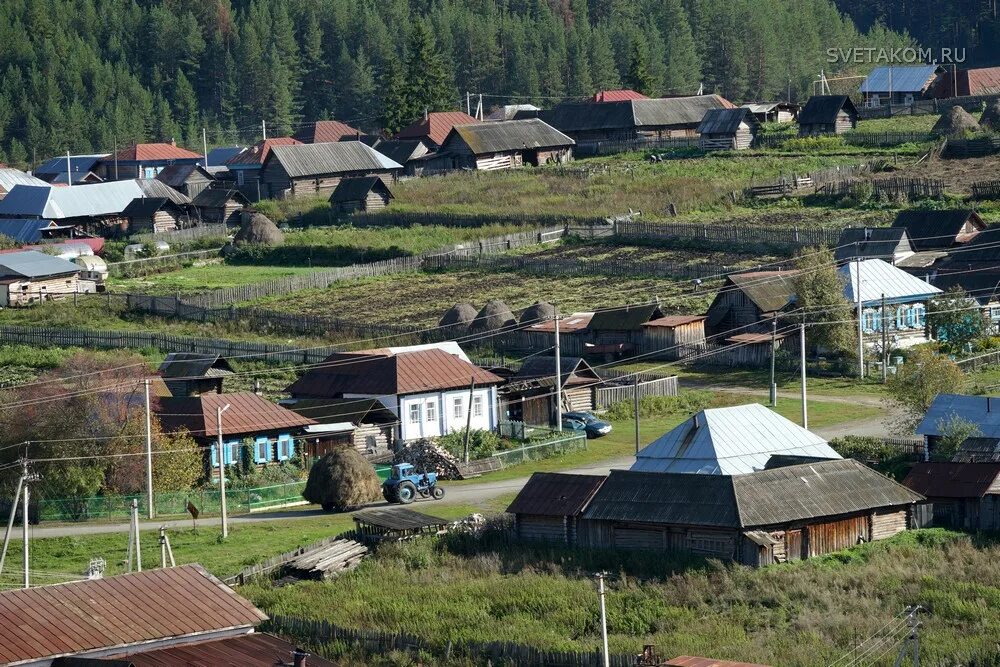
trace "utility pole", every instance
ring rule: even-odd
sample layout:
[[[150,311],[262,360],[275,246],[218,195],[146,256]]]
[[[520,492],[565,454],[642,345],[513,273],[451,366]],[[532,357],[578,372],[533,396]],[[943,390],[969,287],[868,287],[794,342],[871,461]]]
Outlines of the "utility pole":
[[[141,573],[142,569],[139,523],[139,516],[138,501],[133,498],[131,508],[131,516],[133,536],[132,545],[134,549],[136,571]]]
[[[0,574],[2,574],[6,556],[7,553],[20,498],[23,488],[26,482],[27,472],[27,463],[26,460],[22,463],[23,467],[22,472],[16,488],[16,492],[12,500],[10,514],[6,532],[4,538],[2,550],[0,553]]]
[[[263,140],[267,140],[266,124],[266,120],[262,119],[262,134]]]
[[[29,565],[30,561],[29,550],[29,485],[27,461],[26,458],[23,463],[23,475],[25,479],[22,491],[22,500],[23,504],[22,515],[23,577],[23,588],[28,589],[30,585]]]
[[[639,386],[639,382],[638,373],[634,377],[633,391],[634,405],[635,443],[635,452],[637,456],[640,449],[640,409]]]
[[[610,662],[608,645],[607,624],[605,597],[604,579],[606,574],[605,572],[599,572],[594,575],[597,579],[598,585],[598,591],[601,621],[602,641],[602,658],[604,667],[610,667]]]
[[[906,607],[907,619],[909,626],[909,635],[905,638],[897,656],[894,667],[901,667],[908,656],[912,658],[912,663],[913,667],[920,667],[919,639],[918,630],[921,624],[917,619],[917,613],[923,609],[918,605]]]
[[[205,169],[207,170],[209,166],[208,161],[207,138],[207,132],[205,127],[203,127],[202,135],[203,139],[203,147],[205,163]]]
[[[770,399],[771,408],[776,406],[777,393],[775,377],[776,334],[777,324],[775,315],[772,320],[771,356],[770,361],[770,383],[769,387]]]
[[[147,516],[150,520],[154,518],[154,502],[153,479],[152,437],[151,424],[150,389],[150,379],[144,379],[145,401],[146,472],[147,502]]]
[[[217,434],[218,464],[220,495],[220,501],[222,532],[223,539],[228,538],[228,523],[226,501],[226,491],[225,470],[223,450],[223,439],[222,414],[231,407],[228,403],[223,406],[217,406]]]
[[[471,418],[474,399],[475,381],[474,375],[470,381],[470,388],[469,399],[467,409],[467,421],[463,445],[463,462],[468,464],[470,455],[469,448],[469,444],[471,429]]]
[[[70,152],[68,149],[66,153],[67,175],[67,186],[70,187],[72,186],[72,172],[71,163]]]
[[[115,180],[119,180],[118,155],[117,141],[117,137],[115,134],[114,141],[114,162],[115,176]]]
[[[886,298],[884,292],[881,297],[881,303],[880,324],[882,343],[882,383],[887,384],[887,369],[889,357],[889,352],[887,346],[887,333],[888,323],[886,317],[887,312],[886,305]]]
[[[858,328],[858,349],[859,371],[859,379],[863,380],[865,376],[864,367],[864,345],[863,334],[862,311],[861,286],[862,281],[861,276],[860,258],[855,260],[856,270],[856,280],[855,291]]]
[[[556,413],[557,419],[556,430],[562,432],[562,402],[561,361],[559,323],[559,315],[557,311],[554,317],[554,325],[555,343],[554,347],[555,355],[555,385]]]
[[[471,92],[467,91],[466,96],[466,111],[467,115],[471,116]]]
[[[801,393],[802,427],[808,429],[807,396],[806,375],[806,351],[805,324],[804,322],[800,324],[800,358],[801,380]]]

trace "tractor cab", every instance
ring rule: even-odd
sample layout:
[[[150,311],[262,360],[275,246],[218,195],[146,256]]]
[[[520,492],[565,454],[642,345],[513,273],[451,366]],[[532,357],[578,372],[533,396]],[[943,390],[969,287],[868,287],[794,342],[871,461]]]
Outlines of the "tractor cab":
[[[411,475],[414,468],[412,464],[406,462],[393,465],[391,471],[389,479],[398,481]]]

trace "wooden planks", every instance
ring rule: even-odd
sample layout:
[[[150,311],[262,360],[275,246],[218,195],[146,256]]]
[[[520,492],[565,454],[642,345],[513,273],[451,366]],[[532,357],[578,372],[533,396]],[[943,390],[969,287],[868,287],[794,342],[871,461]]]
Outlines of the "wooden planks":
[[[305,552],[285,564],[283,569],[286,574],[300,579],[327,580],[356,567],[369,553],[368,547],[354,540],[348,539],[338,539],[331,543]]]

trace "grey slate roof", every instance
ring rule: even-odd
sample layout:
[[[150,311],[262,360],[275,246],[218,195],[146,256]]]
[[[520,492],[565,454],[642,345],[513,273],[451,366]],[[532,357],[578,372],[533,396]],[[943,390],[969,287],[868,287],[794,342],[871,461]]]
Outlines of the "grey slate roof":
[[[980,432],[978,437],[1000,438],[1000,397],[975,396],[956,394],[939,394],[935,398],[922,421],[915,430],[916,434],[926,436],[942,435],[942,426],[956,417],[976,425]]]
[[[1000,438],[994,437],[980,437],[969,437],[964,440],[952,458],[952,462],[983,462],[1000,463]]]
[[[755,271],[727,275],[727,282],[737,288],[764,313],[770,313],[780,310],[785,307],[794,296],[794,271]]]
[[[985,225],[977,213],[968,209],[937,210],[908,209],[899,212],[892,224],[892,228],[902,228],[906,230],[911,243],[915,250],[947,249],[959,242],[959,235],[966,223],[971,221],[978,229],[984,229]]]
[[[451,131],[443,146],[444,151],[453,141],[460,140],[466,144],[475,155],[530,149],[568,147],[576,144],[574,140],[543,121],[538,119],[516,120],[455,126]]]
[[[146,197],[133,200],[122,212],[123,216],[129,218],[143,218],[152,216],[158,211],[165,208],[169,210],[177,211],[178,207],[168,199],[160,197]]]
[[[249,205],[249,201],[240,191],[231,189],[215,188],[210,187],[203,190],[195,196],[192,202],[194,206],[208,208],[224,207],[230,199],[234,199],[240,204],[244,206]]]
[[[329,198],[331,202],[337,202],[356,201],[365,199],[370,191],[375,190],[382,193],[389,199],[393,198],[391,191],[381,178],[377,176],[367,176],[363,177],[343,178]]]
[[[141,192],[140,197],[158,197],[167,199],[179,206],[187,205],[193,203],[190,198],[163,182],[155,179],[135,179],[134,182]]]
[[[824,96],[814,96],[809,99],[803,109],[799,112],[798,121],[800,125],[825,124],[834,124],[841,109],[845,109],[850,115],[857,117],[858,113],[857,109],[849,97],[845,96],[826,95]]]
[[[735,134],[744,122],[752,129],[759,127],[759,123],[750,109],[741,107],[733,109],[724,108],[712,109],[707,111],[697,129],[698,134]]]
[[[404,168],[399,164],[361,142],[352,141],[331,143],[283,145],[272,146],[267,161],[277,160],[289,176],[294,178],[315,175],[357,172],[391,171]]]
[[[536,356],[527,358],[512,378],[512,381],[529,380],[544,380],[549,387],[554,383],[555,369],[555,356]],[[579,357],[560,356],[560,364],[561,386],[565,385],[571,378],[584,382],[599,382],[600,378],[587,361]]]
[[[78,273],[81,268],[69,261],[37,251],[21,251],[23,252],[8,253],[0,255],[0,278],[40,278]]]
[[[218,377],[232,373],[233,369],[226,359],[217,355],[183,352],[176,352],[168,354],[160,365],[158,371],[162,377],[171,379],[178,378]]]
[[[733,107],[731,103],[716,94],[685,97],[631,100],[619,102],[561,104],[549,110],[537,112],[538,117],[563,132],[598,130],[628,129],[648,127],[683,127],[696,128],[708,110]]]
[[[897,252],[913,252],[905,228],[863,228],[849,227],[843,229],[837,243],[835,254],[835,260],[840,261],[859,257],[864,258],[878,258],[891,262]]]
[[[879,66],[872,70],[860,87],[860,92],[883,93],[920,93],[926,90],[936,79],[939,66],[931,64],[932,65],[905,65]]]
[[[507,513],[549,516],[577,516],[582,512],[606,479],[604,476],[535,472],[507,509]]]
[[[214,180],[214,178],[211,174],[198,164],[174,164],[166,167],[156,175],[155,180],[165,183],[171,187],[177,189],[184,186],[192,173],[197,172],[203,179]]]
[[[394,139],[390,140],[378,141],[373,148],[395,162],[405,165],[408,161],[422,157],[428,154],[429,150],[425,144],[419,140]]]

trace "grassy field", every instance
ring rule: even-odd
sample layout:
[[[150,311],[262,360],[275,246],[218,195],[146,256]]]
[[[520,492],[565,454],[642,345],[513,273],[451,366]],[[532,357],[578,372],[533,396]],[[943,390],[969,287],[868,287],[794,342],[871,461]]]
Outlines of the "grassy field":
[[[787,261],[786,257],[772,255],[741,253],[738,248],[731,251],[700,251],[652,246],[619,244],[583,241],[578,242],[568,241],[544,246],[527,246],[511,253],[538,258],[569,259],[585,263],[623,261],[646,262],[658,262],[681,265],[696,266],[701,264],[722,265],[735,269],[755,267],[776,262]]]
[[[863,133],[900,132],[930,132],[936,122],[940,119],[940,115],[932,114],[901,116],[895,116],[891,118],[866,119],[859,122],[857,131]]]
[[[612,572],[607,601],[611,651],[637,653],[644,644],[654,644],[665,657],[685,654],[792,667],[814,667],[849,657],[856,644],[888,625],[894,630],[905,606],[918,602],[930,611],[921,616],[921,657],[928,666],[966,664],[977,655],[983,664],[996,664],[996,637],[1000,635],[1000,548],[991,538],[978,545],[964,535],[936,529],[906,533],[886,541],[867,544],[823,558],[755,570],[723,563],[673,559],[669,555],[574,551],[458,536],[384,547],[377,558],[330,583],[304,583],[278,588],[257,584],[240,589],[268,612],[325,620],[341,626],[414,633],[442,646],[449,641],[513,641],[556,650],[598,650],[600,643],[597,600],[591,573],[604,569]],[[891,666],[895,654],[873,652],[863,665]]]
[[[201,266],[193,266],[173,271],[134,278],[123,279],[111,278],[108,282],[109,290],[114,292],[148,294],[184,294],[271,280],[310,272],[316,270],[308,267],[246,266],[219,264],[209,264]]]

